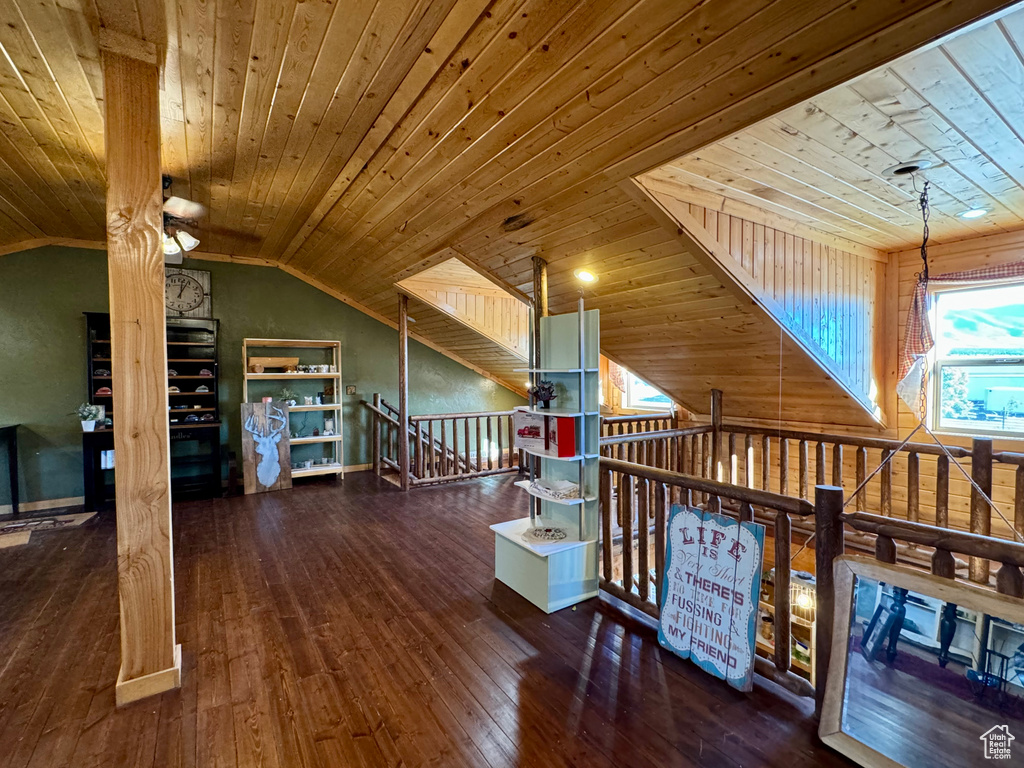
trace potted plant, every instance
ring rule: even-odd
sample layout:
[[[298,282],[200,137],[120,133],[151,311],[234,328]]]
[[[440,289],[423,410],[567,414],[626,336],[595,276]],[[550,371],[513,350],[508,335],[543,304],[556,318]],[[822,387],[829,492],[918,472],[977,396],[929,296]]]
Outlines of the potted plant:
[[[287,403],[290,406],[295,406],[297,396],[290,388],[284,387],[279,394],[279,399],[283,402]]]
[[[91,432],[95,430],[96,422],[102,420],[104,416],[103,411],[105,410],[103,406],[86,403],[82,403],[76,410],[75,413],[79,418],[84,432]]]
[[[556,398],[554,382],[543,380],[529,390],[529,394],[535,398],[540,404],[541,408],[549,409],[552,400]]]

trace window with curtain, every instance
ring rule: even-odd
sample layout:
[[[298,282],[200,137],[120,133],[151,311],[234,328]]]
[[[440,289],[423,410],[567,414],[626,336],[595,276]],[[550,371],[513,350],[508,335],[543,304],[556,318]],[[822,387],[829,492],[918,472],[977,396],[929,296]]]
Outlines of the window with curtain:
[[[930,408],[933,428],[944,431],[1019,437],[1024,435],[1024,281],[1010,284],[939,291],[934,294],[932,326],[935,332],[934,365]]]

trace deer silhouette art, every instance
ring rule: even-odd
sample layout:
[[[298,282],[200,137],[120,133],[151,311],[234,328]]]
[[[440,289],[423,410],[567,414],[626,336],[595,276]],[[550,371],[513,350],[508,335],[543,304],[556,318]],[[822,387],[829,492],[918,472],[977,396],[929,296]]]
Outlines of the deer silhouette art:
[[[255,445],[255,450],[261,457],[257,467],[257,478],[264,487],[269,487],[276,483],[280,474],[280,459],[277,445],[281,438],[281,434],[287,425],[287,420],[282,409],[276,408],[268,404],[267,411],[266,427],[262,432],[259,428],[259,423],[255,413],[249,416],[245,424],[245,430],[252,435]],[[272,427],[270,422],[278,422],[280,426]]]

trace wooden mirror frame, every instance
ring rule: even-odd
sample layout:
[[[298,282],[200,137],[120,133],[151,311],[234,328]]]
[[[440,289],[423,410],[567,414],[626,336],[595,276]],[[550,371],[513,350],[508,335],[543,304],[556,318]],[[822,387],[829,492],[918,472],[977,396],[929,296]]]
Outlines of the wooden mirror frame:
[[[846,687],[847,659],[853,610],[855,577],[859,576],[929,596],[973,610],[1006,619],[1018,624],[1024,624],[1024,600],[1003,595],[976,585],[936,576],[906,567],[880,562],[870,557],[846,555],[834,560],[835,613],[831,655],[819,727],[819,737],[824,743],[860,765],[872,768],[905,768],[898,762],[842,731],[842,718]]]

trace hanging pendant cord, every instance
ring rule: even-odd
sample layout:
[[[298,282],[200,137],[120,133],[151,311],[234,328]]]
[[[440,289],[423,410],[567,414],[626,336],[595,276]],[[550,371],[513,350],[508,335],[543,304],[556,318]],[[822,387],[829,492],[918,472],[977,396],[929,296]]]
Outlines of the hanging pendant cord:
[[[919,197],[919,205],[921,210],[923,226],[923,232],[922,243],[920,251],[923,264],[922,271],[919,276],[919,279],[927,283],[929,276],[928,258],[929,222],[930,215],[929,194],[929,190],[930,182],[925,181]]]

